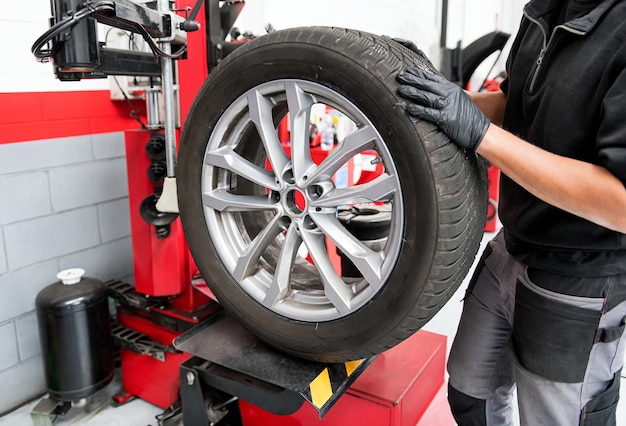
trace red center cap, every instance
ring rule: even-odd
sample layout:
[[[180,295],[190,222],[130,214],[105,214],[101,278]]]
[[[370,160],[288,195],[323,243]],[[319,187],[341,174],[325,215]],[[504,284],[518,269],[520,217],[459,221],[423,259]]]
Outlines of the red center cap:
[[[293,211],[297,213],[303,213],[306,209],[306,200],[304,194],[299,190],[293,190],[289,195],[289,203]]]

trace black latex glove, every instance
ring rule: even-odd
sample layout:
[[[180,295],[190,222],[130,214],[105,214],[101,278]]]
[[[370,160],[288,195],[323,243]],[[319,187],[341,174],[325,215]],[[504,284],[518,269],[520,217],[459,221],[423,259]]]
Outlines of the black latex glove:
[[[426,57],[426,56],[422,50],[418,48],[416,44],[412,41],[405,39],[397,37],[392,38],[393,41],[398,43],[418,54],[421,56]]]
[[[398,89],[398,93],[412,102],[406,108],[409,114],[434,123],[454,142],[464,148],[475,150],[482,140],[488,129],[490,122],[461,87],[434,73],[416,67],[412,67],[399,73],[397,78],[401,84]]]

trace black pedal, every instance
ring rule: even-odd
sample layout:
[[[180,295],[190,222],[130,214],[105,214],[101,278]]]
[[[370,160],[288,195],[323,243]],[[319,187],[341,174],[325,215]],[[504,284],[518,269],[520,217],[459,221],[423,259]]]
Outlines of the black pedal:
[[[108,289],[108,293],[110,297],[117,301],[122,305],[126,307],[137,309],[144,311],[148,311],[152,308],[158,306],[162,306],[167,303],[167,298],[152,297],[136,292],[134,286],[128,283],[118,280],[110,280],[105,283]]]

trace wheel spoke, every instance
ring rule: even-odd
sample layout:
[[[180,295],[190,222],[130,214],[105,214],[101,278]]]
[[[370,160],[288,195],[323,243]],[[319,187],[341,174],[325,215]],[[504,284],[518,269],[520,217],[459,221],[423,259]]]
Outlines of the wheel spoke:
[[[330,191],[326,194],[318,199],[311,202],[312,207],[335,207],[345,205],[385,201],[390,201],[393,195],[397,192],[396,181],[394,178],[388,175],[383,175],[370,182],[364,184],[346,188],[337,188]]]
[[[286,82],[285,87],[289,111],[291,134],[291,154],[295,180],[297,184],[303,185],[303,177],[307,175],[308,170],[315,165],[311,158],[309,143],[309,129],[311,108],[314,103],[314,99],[303,91],[295,82]]]
[[[314,231],[302,230],[302,238],[313,260],[323,282],[325,295],[342,316],[349,313],[351,309],[351,301],[353,294],[350,286],[346,284],[336,272],[329,258],[325,242],[325,236],[321,233]]]
[[[203,205],[210,208],[223,212],[254,211],[276,210],[277,206],[269,200],[267,196],[237,195],[224,190],[217,189],[213,191],[207,192],[202,195]]]
[[[309,176],[309,182],[317,182],[320,178],[327,179],[334,175],[343,165],[357,154],[363,151],[374,147],[374,142],[378,135],[375,129],[370,126],[365,126],[346,136],[341,144],[338,145],[328,156]]]
[[[337,219],[335,214],[319,213],[311,213],[311,218],[316,224],[352,262],[370,285],[377,289],[383,285],[382,274],[382,265],[384,259],[382,253],[378,252],[372,250],[346,230]]]
[[[206,165],[208,165],[226,169],[255,183],[269,189],[278,190],[279,188],[273,173],[258,166],[249,161],[238,154],[230,146],[226,146],[208,153],[205,158]]]
[[[280,223],[281,216],[275,215],[271,221],[261,230],[237,261],[235,268],[233,272],[233,276],[236,280],[241,281],[251,274],[258,262],[260,257],[269,245],[283,229]]]
[[[271,285],[267,292],[263,302],[265,306],[270,307],[285,299],[289,292],[290,286],[292,267],[296,257],[298,249],[302,241],[296,225],[292,222],[286,233],[282,248],[279,257]]]
[[[289,162],[289,158],[281,146],[273,121],[272,112],[273,105],[271,101],[264,97],[259,91],[253,90],[248,95],[248,101],[250,118],[255,125],[261,138],[271,165],[276,175],[281,176]]]

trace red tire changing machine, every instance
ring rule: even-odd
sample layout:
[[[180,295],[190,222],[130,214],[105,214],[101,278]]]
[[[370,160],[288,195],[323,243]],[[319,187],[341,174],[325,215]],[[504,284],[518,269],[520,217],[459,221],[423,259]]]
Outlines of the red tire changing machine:
[[[161,213],[156,207],[166,175],[170,176],[166,157],[168,132],[178,140],[179,133],[166,126],[125,131],[134,272],[134,285],[120,281],[107,282],[110,297],[116,301],[117,313],[112,335],[119,349],[123,391],[114,398],[120,404],[136,396],[164,409],[159,425],[173,424],[182,418],[185,425],[196,426],[217,424],[250,426],[261,425],[454,425],[445,400],[445,380],[446,336],[420,331],[396,347],[373,358],[338,364],[324,364],[297,359],[268,347],[240,326],[212,299],[206,295],[206,287],[189,252],[177,213]],[[187,53],[177,64],[175,81],[181,82],[177,95],[181,123],[210,69],[241,44],[240,40],[227,42],[226,38],[244,5],[244,0],[177,0],[173,11],[191,13],[184,25],[195,19],[202,31],[187,32]],[[57,50],[54,59],[59,80],[76,80],[113,75],[160,76],[164,91],[169,77],[152,55],[125,54],[97,46],[85,46],[93,41],[76,38]],[[170,14],[151,10],[145,13],[147,6],[127,0],[113,1],[115,12],[92,12],[93,24],[97,21],[136,32],[133,19],[145,25],[152,37],[165,37],[160,25],[172,18]],[[91,55],[95,49],[101,58],[93,64],[94,71],[77,71],[71,60],[79,55],[72,51],[63,56],[65,50],[82,49]],[[58,9],[82,7],[79,0],[57,5]],[[73,38],[74,29],[64,37]],[[163,1],[159,0],[159,8],[163,11]]]

